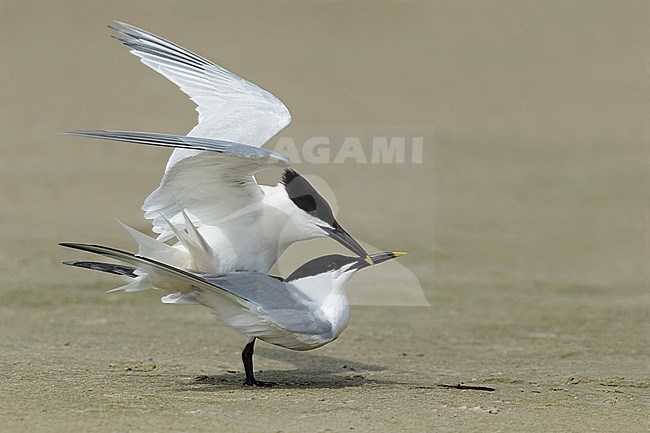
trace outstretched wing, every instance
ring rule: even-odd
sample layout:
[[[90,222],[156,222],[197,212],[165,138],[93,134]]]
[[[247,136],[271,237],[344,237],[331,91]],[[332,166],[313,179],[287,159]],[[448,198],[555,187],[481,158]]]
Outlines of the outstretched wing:
[[[173,82],[196,103],[199,116],[198,123],[188,135],[232,141],[260,147],[291,123],[291,115],[283,103],[273,95],[265,90],[206,59],[184,48],[147,31],[128,24],[116,21],[122,28],[111,27],[120,34],[114,37],[131,49],[131,53],[139,57],[143,63],[166,77]]]
[[[201,151],[179,162],[167,170],[158,188],[151,193],[142,206],[146,218],[153,221],[153,231],[160,234],[158,239],[163,240],[169,239],[175,235],[168,222],[183,229],[186,225],[186,221],[180,209],[184,209],[195,226],[200,227],[206,225],[218,226],[229,220],[251,219],[251,224],[258,215],[263,197],[263,193],[253,177],[256,173],[274,167],[284,167],[288,165],[288,160],[276,152],[243,144],[205,138],[143,132],[110,131],[99,130],[95,131],[65,132],[71,135],[157,146],[180,148]]]
[[[228,325],[247,335],[258,337],[272,343],[292,348],[306,348],[296,341],[296,334],[317,336],[331,333],[331,324],[318,318],[312,310],[313,302],[293,287],[274,278],[260,273],[248,272],[240,272],[215,275],[197,274],[168,265],[146,257],[138,256],[118,249],[97,245],[73,243],[61,243],[62,246],[102,255],[134,266],[148,275],[154,287],[175,293],[175,288],[182,288],[183,293],[177,293],[178,297],[187,294],[194,296],[202,304],[214,310],[218,317]],[[108,268],[112,265],[93,262],[78,262],[72,261],[65,264],[107,272],[124,274]],[[132,270],[130,277],[136,274],[134,268],[118,267]],[[241,307],[233,308],[233,301]],[[194,289],[198,291],[195,296],[191,293]]]

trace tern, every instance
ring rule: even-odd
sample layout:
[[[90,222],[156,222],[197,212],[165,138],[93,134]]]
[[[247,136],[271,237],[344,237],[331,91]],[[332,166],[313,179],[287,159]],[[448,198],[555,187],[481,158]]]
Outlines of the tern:
[[[145,202],[148,216],[154,219],[154,231],[160,232],[157,241],[125,225],[140,247],[139,254],[152,258],[175,257],[171,264],[203,272],[221,272],[252,271],[266,273],[284,251],[295,242],[321,237],[331,237],[371,264],[372,260],[361,245],[337,222],[328,203],[305,178],[292,169],[286,169],[280,182],[275,186],[259,185],[254,178],[254,174],[267,169],[287,166],[289,161],[277,152],[252,146],[213,139],[155,133],[98,130],[69,132],[63,134],[201,151],[178,162],[166,173],[160,186]],[[174,249],[186,254],[167,254],[172,247],[162,242],[175,236],[179,239]],[[193,238],[186,242],[188,235]]]
[[[213,274],[191,272],[155,260],[105,246],[74,243],[61,243],[62,246],[97,254],[131,265],[127,266],[108,263],[83,261],[69,261],[64,264],[135,278],[146,277],[150,287],[165,292],[162,303],[199,304],[210,308],[221,322],[247,337],[242,356],[245,373],[245,385],[273,385],[255,379],[253,369],[254,344],[257,339],[292,350],[303,351],[318,348],[335,340],[346,327],[349,321],[349,303],[344,287],[354,273],[369,266],[368,262],[361,258],[338,255],[328,255],[316,258],[302,265],[285,279],[256,272],[241,272]],[[405,254],[401,252],[380,252],[371,255],[373,263],[378,264]],[[126,286],[112,290],[134,291]]]
[[[291,122],[291,115],[282,102],[270,93],[208,60],[156,35],[128,24],[117,22],[122,28],[110,27],[118,32],[114,37],[130,48],[141,61],[173,82],[197,104],[199,122],[186,136],[154,133],[115,131],[71,132],[67,134],[174,148],[159,187],[151,193],[142,206],[145,218],[152,220],[153,231],[158,234],[158,244],[151,242],[147,236],[125,226],[140,246],[139,254],[154,258],[174,256],[173,264],[203,272],[253,271],[267,273],[283,252],[293,243],[320,237],[331,237],[371,264],[371,258],[364,249],[336,220],[329,205],[304,177],[294,170],[286,169],[280,182],[274,187],[258,184],[254,176],[263,170],[289,166],[288,160],[278,153],[260,147]],[[178,235],[171,225],[192,233],[195,241],[194,255],[180,238],[175,248],[187,255],[170,254],[164,242]]]

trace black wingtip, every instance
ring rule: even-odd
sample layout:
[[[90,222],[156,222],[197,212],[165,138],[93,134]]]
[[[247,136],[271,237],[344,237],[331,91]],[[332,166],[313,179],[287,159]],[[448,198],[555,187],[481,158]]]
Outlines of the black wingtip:
[[[103,272],[116,275],[125,276],[131,278],[136,278],[137,276],[135,272],[136,268],[129,266],[107,263],[100,262],[82,261],[66,261],[62,263],[65,265],[82,268]]]

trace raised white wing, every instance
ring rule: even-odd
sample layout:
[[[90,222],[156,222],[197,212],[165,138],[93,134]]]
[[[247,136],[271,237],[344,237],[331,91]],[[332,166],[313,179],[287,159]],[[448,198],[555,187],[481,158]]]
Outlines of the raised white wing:
[[[261,209],[263,193],[253,177],[256,173],[274,167],[284,167],[288,165],[288,160],[276,152],[247,145],[203,138],[143,132],[109,131],[99,130],[93,131],[66,132],[71,135],[157,146],[180,148],[201,151],[180,161],[166,171],[159,187],[149,195],[142,208],[145,212],[145,217],[153,222],[153,231],[160,234],[158,240],[171,239],[175,235],[168,222],[180,228],[186,228],[186,220],[181,209],[185,210],[191,221],[198,227],[205,225],[221,226],[229,221],[245,225],[241,218],[254,220]]]
[[[131,49],[131,53],[139,57],[143,63],[160,73],[179,86],[196,104],[199,115],[198,123],[187,135],[230,141],[260,147],[291,123],[291,115],[283,103],[270,93],[208,60],[156,35],[122,22],[117,22],[122,28],[112,28],[120,33],[116,38]],[[179,160],[177,150],[167,166],[173,165],[172,160]]]

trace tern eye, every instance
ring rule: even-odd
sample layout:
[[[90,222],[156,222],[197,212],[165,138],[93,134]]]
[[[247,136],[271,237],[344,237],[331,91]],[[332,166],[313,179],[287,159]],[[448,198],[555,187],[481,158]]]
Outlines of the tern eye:
[[[304,195],[297,197],[291,198],[295,205],[306,212],[310,213],[316,210],[316,202],[313,196],[309,195]]]

